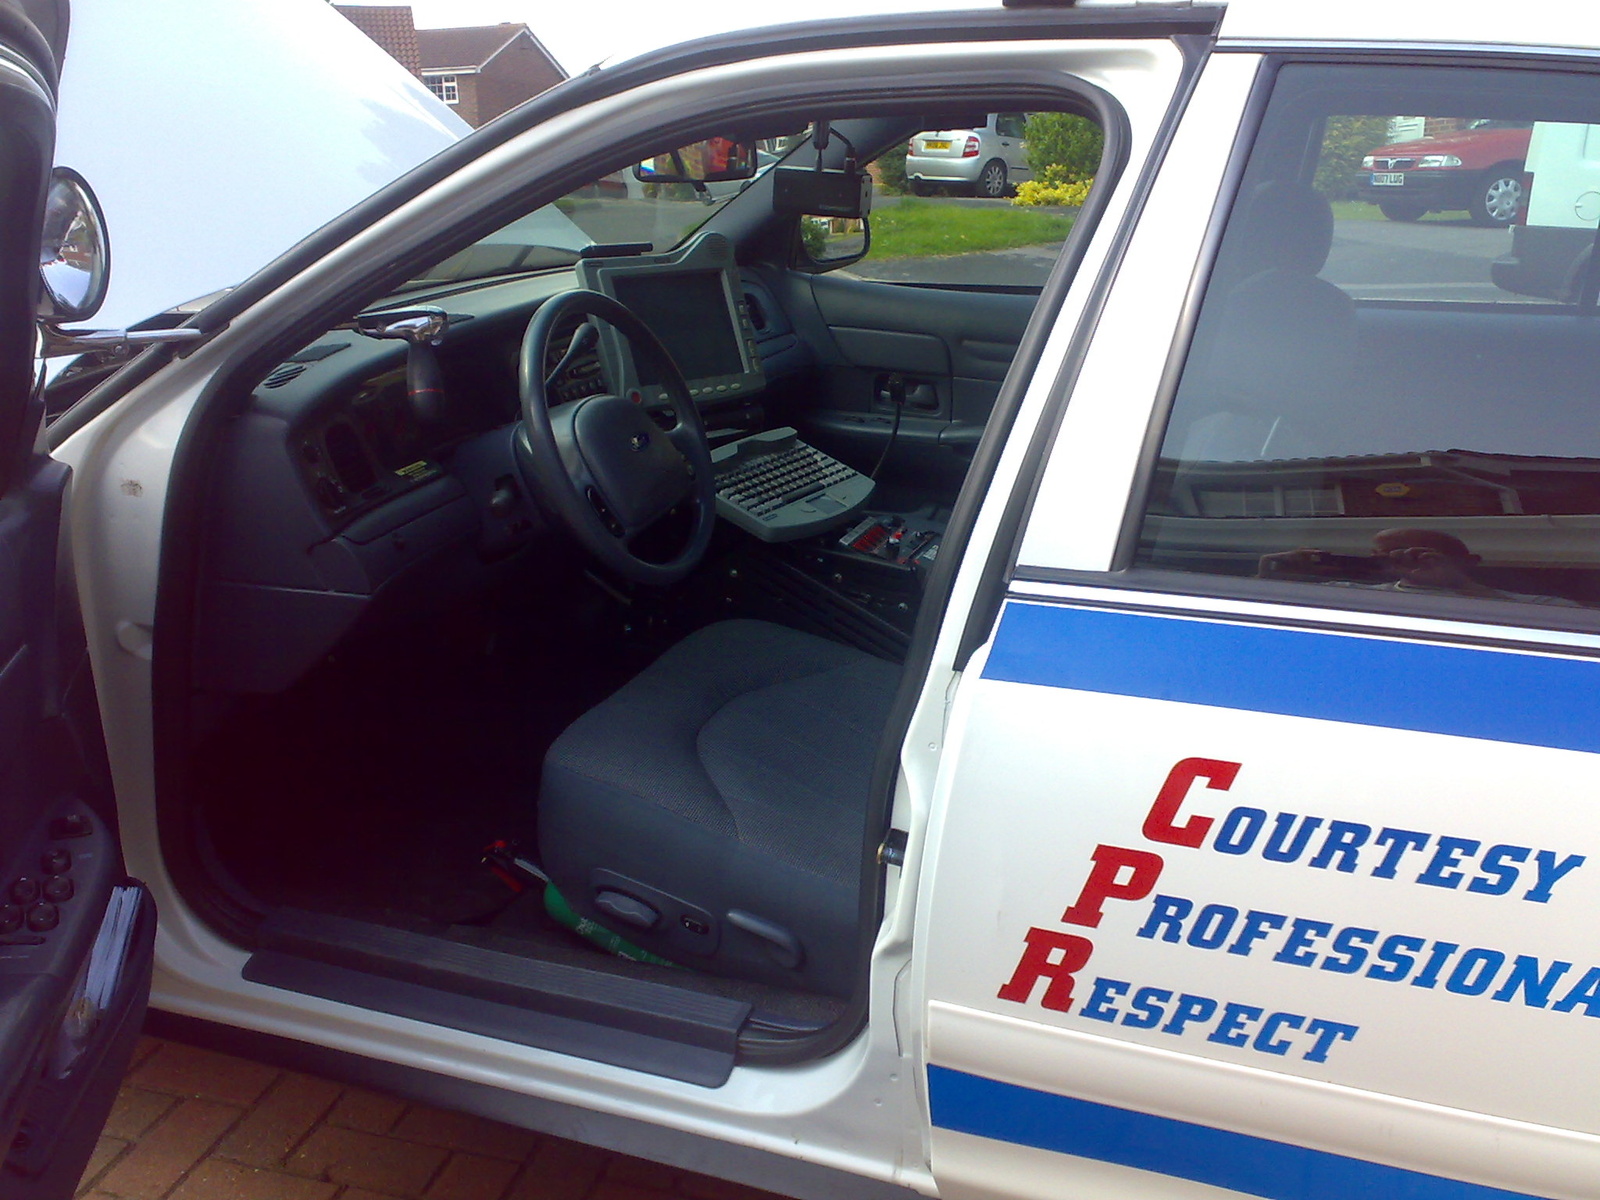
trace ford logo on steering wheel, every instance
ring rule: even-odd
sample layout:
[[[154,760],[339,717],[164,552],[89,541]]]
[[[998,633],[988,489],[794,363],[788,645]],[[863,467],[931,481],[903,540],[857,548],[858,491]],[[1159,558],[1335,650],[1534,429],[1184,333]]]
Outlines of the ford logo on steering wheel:
[[[637,432],[629,437],[629,448],[636,452],[643,452],[649,445],[651,440],[649,434],[644,432]]]

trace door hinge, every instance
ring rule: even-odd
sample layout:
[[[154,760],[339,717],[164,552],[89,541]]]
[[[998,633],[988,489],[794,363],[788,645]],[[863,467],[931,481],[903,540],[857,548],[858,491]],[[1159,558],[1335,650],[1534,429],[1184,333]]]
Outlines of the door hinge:
[[[891,866],[899,868],[904,866],[908,841],[908,835],[906,831],[898,829],[891,829],[878,849],[877,858],[880,865]]]

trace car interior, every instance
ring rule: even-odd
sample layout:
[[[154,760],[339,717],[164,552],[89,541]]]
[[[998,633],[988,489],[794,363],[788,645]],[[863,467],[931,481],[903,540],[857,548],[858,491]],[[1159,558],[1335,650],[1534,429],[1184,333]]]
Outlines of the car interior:
[[[986,420],[1039,295],[1037,286],[892,284],[829,262],[827,245],[865,236],[855,215],[868,161],[920,129],[959,125],[966,110],[795,121],[789,128],[740,131],[627,165],[467,246],[308,342],[256,380],[192,456],[206,503],[181,601],[193,612],[174,770],[184,786],[163,791],[163,852],[185,896],[215,929],[252,952],[247,979],[714,1086],[740,1061],[796,1061],[839,1045],[855,1031],[877,909],[889,790],[873,773],[930,571]],[[1020,107],[1013,97],[983,97],[974,112]]]

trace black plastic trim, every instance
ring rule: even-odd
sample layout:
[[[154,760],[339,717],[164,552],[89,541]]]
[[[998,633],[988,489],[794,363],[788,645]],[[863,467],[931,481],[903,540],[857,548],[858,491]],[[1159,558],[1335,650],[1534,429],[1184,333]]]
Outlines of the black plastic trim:
[[[1520,66],[1547,71],[1554,67],[1594,70],[1600,67],[1600,50],[1507,44],[1499,45],[1487,44],[1471,47],[1416,43],[1346,41],[1305,44],[1266,40],[1242,40],[1220,41],[1216,53],[1242,53],[1276,57],[1282,62],[1329,62],[1351,66],[1356,59],[1363,65],[1447,66],[1455,65],[1482,69],[1490,59],[1496,68],[1516,68]]]
[[[34,14],[26,11],[13,0],[0,0],[0,43],[19,66],[25,66],[53,99],[57,93],[59,73],[67,39],[68,18],[65,4],[54,5],[57,26],[48,34],[39,28]]]
[[[369,969],[345,967],[271,951],[258,951],[244,965],[244,980],[502,1041],[543,1049],[712,1088],[721,1086],[729,1078],[734,1060],[730,1054],[603,1026],[580,1018],[564,1017],[376,974]]]
[[[739,1031],[752,1011],[748,1003],[570,965],[508,954],[366,922],[285,908],[273,911],[261,926],[260,948],[245,966],[245,979],[712,1087],[725,1082],[734,1065]]]

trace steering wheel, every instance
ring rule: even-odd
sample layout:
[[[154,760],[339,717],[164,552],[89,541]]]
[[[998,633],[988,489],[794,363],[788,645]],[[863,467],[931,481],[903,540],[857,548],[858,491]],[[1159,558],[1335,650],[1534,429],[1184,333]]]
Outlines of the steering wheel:
[[[526,483],[589,552],[622,577],[644,584],[667,585],[683,580],[704,557],[716,522],[714,480],[705,428],[680,371],[650,328],[621,303],[595,291],[575,290],[558,294],[542,304],[527,328],[520,351],[519,378],[525,441],[521,463]],[[603,320],[627,340],[640,367],[654,366],[656,379],[669,395],[669,407],[654,411],[670,421],[664,428],[641,403],[610,394],[592,395],[551,407],[550,388],[585,344],[592,344],[597,332],[589,320],[579,325],[568,346],[553,345],[558,330],[578,316]],[[686,541],[675,557],[660,562],[641,556],[635,542],[686,500],[695,507]]]

